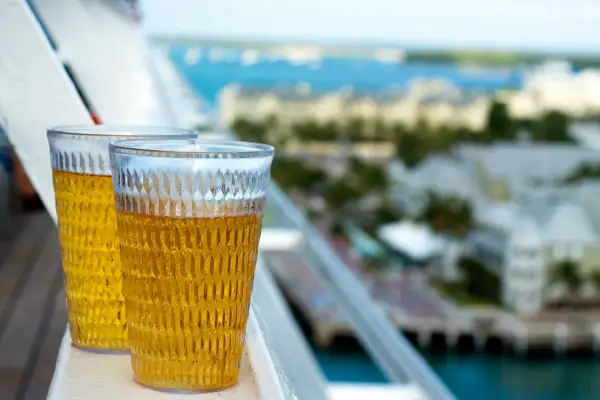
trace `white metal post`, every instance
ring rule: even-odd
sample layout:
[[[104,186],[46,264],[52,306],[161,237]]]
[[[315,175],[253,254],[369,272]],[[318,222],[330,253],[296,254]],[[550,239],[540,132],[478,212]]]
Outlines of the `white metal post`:
[[[136,124],[164,124],[165,120],[162,106],[157,100],[156,92],[146,64],[147,47],[140,26],[121,15],[102,1],[94,0],[33,0],[41,16],[58,45],[60,56],[71,65],[82,89],[86,94],[103,123]]]
[[[91,118],[42,30],[27,4],[22,0],[0,0],[0,25],[2,32],[0,38],[0,121],[22,164],[50,214],[56,221],[56,216],[50,166],[50,159],[46,136],[47,127],[59,124],[90,124]]]
[[[87,98],[90,99],[95,112],[105,121],[116,123],[126,123],[130,117],[130,113],[133,108],[130,104],[131,92],[127,90],[128,82],[121,65],[122,61],[111,54],[103,44],[96,22],[87,9],[79,0],[33,0],[35,7],[58,45],[58,52],[62,60],[69,63],[75,74],[78,82],[83,88]]]

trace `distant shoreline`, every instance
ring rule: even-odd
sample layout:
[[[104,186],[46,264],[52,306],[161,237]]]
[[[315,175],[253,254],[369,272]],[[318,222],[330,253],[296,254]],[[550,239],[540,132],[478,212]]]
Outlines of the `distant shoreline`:
[[[600,53],[535,51],[531,50],[498,50],[454,49],[440,49],[381,43],[354,43],[314,42],[296,40],[280,41],[229,39],[205,37],[173,36],[149,36],[153,42],[162,45],[183,45],[203,47],[217,47],[237,50],[276,51],[284,47],[302,49],[318,49],[324,57],[374,58],[383,52],[401,55],[401,62],[420,62],[470,64],[497,66],[531,65],[541,63],[550,59],[567,61],[577,68],[600,68]]]

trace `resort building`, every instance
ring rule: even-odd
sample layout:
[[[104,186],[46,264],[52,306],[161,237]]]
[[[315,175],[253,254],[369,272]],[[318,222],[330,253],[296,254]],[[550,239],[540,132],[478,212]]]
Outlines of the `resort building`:
[[[537,118],[545,112],[554,110],[563,112],[567,114],[580,117],[591,114],[596,114],[600,109],[600,71],[591,69],[574,72],[568,63],[560,62],[553,62],[541,66],[531,71],[525,78],[522,90],[505,93],[500,98],[507,104],[509,111],[513,117],[526,119]]]
[[[220,117],[224,123],[230,124],[238,118],[260,121],[273,115],[287,124],[311,120],[322,123],[346,121],[359,118],[368,121],[379,120],[389,125],[400,124],[407,126],[413,126],[423,120],[433,127],[447,126],[452,127],[464,127],[476,131],[484,128],[492,99],[487,96],[463,93],[452,85],[442,80],[417,79],[409,84],[404,91],[392,91],[384,93],[360,93],[347,88],[329,92],[319,92],[314,90],[307,84],[300,84],[290,88],[251,88],[238,85],[230,85],[224,88],[220,95]]]
[[[450,155],[430,156],[413,170],[407,170],[394,162],[388,169],[388,174],[394,176],[392,194],[396,206],[409,214],[416,213],[426,202],[428,191],[467,199],[473,207],[475,226],[464,240],[462,254],[475,259],[499,277],[501,282],[501,300],[508,307],[522,313],[537,313],[545,307],[566,299],[587,300],[600,296],[600,288],[594,287],[595,275],[600,273],[600,209],[596,201],[600,193],[600,181],[590,180],[569,184],[564,183],[564,178],[583,164],[600,165],[600,155],[595,151],[569,144],[535,144],[503,143],[494,145],[458,145]],[[564,281],[559,270],[564,262],[572,262],[583,285],[576,288]],[[459,272],[444,264],[443,270],[447,277],[457,277]]]
[[[349,87],[331,91],[317,91],[307,83],[300,83],[292,87],[246,87],[231,83],[221,91],[219,99],[221,121],[229,125],[238,118],[260,121],[273,116],[286,124],[310,121],[321,123],[333,122],[338,123],[355,119],[367,121],[380,121],[389,126],[400,124],[411,128],[423,121],[433,128],[445,127],[462,128],[479,131],[485,128],[494,95],[461,91],[454,85],[442,79],[420,78],[411,81],[400,90],[392,88],[385,92],[358,92]],[[598,114],[600,110],[600,71],[590,69],[574,73],[567,63],[549,63],[533,69],[526,75],[521,89],[501,91],[497,95],[498,99],[506,104],[512,117],[518,119],[535,119],[552,110],[579,117]],[[280,134],[287,134],[284,128]]]

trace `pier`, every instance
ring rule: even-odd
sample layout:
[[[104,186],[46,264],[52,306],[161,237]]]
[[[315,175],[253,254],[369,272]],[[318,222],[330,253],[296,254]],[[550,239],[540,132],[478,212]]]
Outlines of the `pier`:
[[[600,349],[600,312],[546,312],[536,316],[519,317],[499,308],[462,309],[446,301],[433,289],[428,286],[422,274],[417,271],[392,274],[388,276],[379,276],[362,272],[350,254],[340,254],[354,273],[361,274],[361,278],[378,304],[399,331],[403,332],[414,345],[424,348],[445,349],[449,348],[468,351],[487,350],[494,352],[511,351],[517,355],[538,354],[597,353]],[[268,251],[265,258],[273,274],[287,298],[296,308],[311,328],[313,342],[319,347],[330,347],[337,338],[354,337],[353,328],[338,307],[334,298],[314,274],[301,253],[289,251]]]

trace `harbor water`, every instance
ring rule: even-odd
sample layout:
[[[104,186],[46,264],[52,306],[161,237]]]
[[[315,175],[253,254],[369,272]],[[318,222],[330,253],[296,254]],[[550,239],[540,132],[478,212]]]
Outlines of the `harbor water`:
[[[561,358],[534,360],[519,359],[511,355],[491,355],[483,353],[461,354],[450,352],[446,354],[433,354],[425,352],[422,354],[459,400],[600,400],[600,362],[592,358]],[[360,351],[346,352],[315,349],[315,355],[327,379],[334,382],[386,383],[386,378],[366,354]]]

